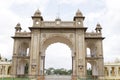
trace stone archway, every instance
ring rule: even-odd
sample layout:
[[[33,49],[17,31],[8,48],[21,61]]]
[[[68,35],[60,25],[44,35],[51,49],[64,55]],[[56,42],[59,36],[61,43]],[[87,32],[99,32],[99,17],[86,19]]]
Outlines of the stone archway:
[[[13,60],[12,65],[12,75],[15,77],[17,77],[17,70],[19,66],[18,65],[18,60],[23,59],[28,61],[29,65],[28,64],[29,70],[28,75],[30,78],[34,78],[39,77],[39,79],[44,80],[44,67],[45,51],[48,45],[53,44],[51,43],[59,42],[64,43],[69,46],[72,52],[72,70],[73,68],[72,76],[72,80],[82,79],[86,79],[87,78],[86,73],[86,67],[87,61],[89,61],[93,63],[93,65],[97,65],[98,66],[97,70],[99,70],[97,78],[103,80],[104,74],[103,58],[104,60],[103,53],[102,41],[104,38],[101,32],[102,28],[99,23],[98,25],[97,23],[95,30],[97,32],[86,32],[87,28],[88,27],[84,27],[84,22],[83,24],[84,18],[85,18],[80,10],[77,11],[73,19],[73,21],[63,21],[60,19],[58,18],[54,20],[56,21],[44,21],[43,17],[41,16],[41,12],[38,10],[37,10],[32,17],[33,23],[32,27],[29,27],[30,31],[31,32],[21,32],[21,28],[22,30],[20,23],[17,24],[15,28],[15,36],[11,37],[14,39]],[[86,51],[87,53],[86,48],[89,48],[90,50],[90,56],[87,56]],[[21,44],[25,42],[27,44]],[[29,49],[29,53],[27,55],[27,53]]]
[[[54,34],[50,35],[49,36],[44,39],[46,40],[43,40],[42,45],[40,57],[40,65],[41,63],[40,68],[40,73],[39,74],[44,76],[45,64],[45,51],[47,47],[51,44],[59,42],[62,43],[66,44],[71,50],[71,53],[72,57],[71,55],[72,61],[72,75],[76,74],[75,73],[75,60],[73,60],[74,58],[73,59],[74,55],[74,46],[72,41],[68,38],[67,37],[66,35],[56,34],[52,35]],[[43,34],[47,36],[49,34]]]

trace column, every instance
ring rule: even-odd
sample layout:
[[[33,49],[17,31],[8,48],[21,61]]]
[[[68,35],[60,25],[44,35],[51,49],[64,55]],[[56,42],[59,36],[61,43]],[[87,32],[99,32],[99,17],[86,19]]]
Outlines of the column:
[[[41,56],[40,65],[40,75],[44,75],[44,60],[45,56]]]
[[[17,61],[18,49],[19,45],[17,44],[19,44],[19,40],[14,39],[14,45],[13,50],[12,63],[12,74],[11,72],[12,76],[12,77],[16,77],[17,75]]]
[[[76,80],[76,76],[75,63],[75,56],[72,56],[72,80]]]
[[[109,74],[109,78],[111,75],[111,67],[108,68]]]
[[[29,73],[31,76],[29,77],[34,78],[36,78],[39,74],[38,75],[39,67],[39,63],[38,65],[39,61],[39,54],[40,50],[39,52],[40,46],[39,47],[40,39],[39,41],[40,37],[40,30],[34,29],[32,29],[31,40],[31,44],[32,46],[30,48],[30,60]]]
[[[44,80],[44,70],[45,60],[45,56],[42,55],[40,61],[40,76],[38,80]]]
[[[116,66],[115,69],[115,73],[116,75],[114,76],[119,76],[118,73],[118,66]]]

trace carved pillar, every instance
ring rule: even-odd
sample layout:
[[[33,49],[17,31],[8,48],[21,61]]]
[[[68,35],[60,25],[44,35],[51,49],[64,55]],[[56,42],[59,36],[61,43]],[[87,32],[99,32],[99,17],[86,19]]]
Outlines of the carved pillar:
[[[14,38],[14,43],[13,50],[12,63],[12,77],[16,77],[17,75],[17,58],[18,52],[19,42],[18,44],[19,41]]]
[[[45,56],[43,55],[41,55],[40,60],[40,77],[39,75],[38,80],[44,80],[44,72],[45,60]]]
[[[115,70],[116,76],[120,76],[118,74],[118,66],[116,66]]]
[[[39,51],[40,47],[39,49],[40,45],[39,47],[40,43],[39,45],[40,41],[39,38],[40,40],[40,31],[35,29],[32,29],[31,40],[31,45],[32,45],[30,49],[31,49],[30,52],[30,60],[29,71],[29,75],[30,73],[31,77],[36,78],[36,76],[38,76],[38,75],[39,67],[38,69],[39,65],[39,63],[38,65],[39,61],[39,57],[38,59],[39,55]]]
[[[45,60],[45,56],[41,56],[40,65],[41,63],[40,68],[40,75],[44,75],[44,68]]]
[[[109,78],[111,75],[111,68],[109,66]]]
[[[75,61],[75,56],[72,56],[72,80],[76,80],[76,74]]]

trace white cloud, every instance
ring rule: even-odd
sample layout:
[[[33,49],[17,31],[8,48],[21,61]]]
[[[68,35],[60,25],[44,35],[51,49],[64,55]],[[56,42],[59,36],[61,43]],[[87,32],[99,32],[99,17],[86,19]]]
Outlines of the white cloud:
[[[106,7],[109,9],[115,10],[116,8],[116,10],[120,9],[120,0],[105,0],[106,2]]]
[[[120,12],[120,4],[119,6],[120,1],[118,0],[106,0],[106,11],[104,12],[105,14],[101,17],[101,21],[103,25],[103,31],[104,35],[106,38],[104,41],[104,49],[105,61],[110,61],[115,60],[116,57],[119,57],[120,49],[119,44],[120,46],[120,37],[119,33],[120,35],[119,29],[120,31],[120,23],[119,25],[120,19],[120,14],[119,16]]]

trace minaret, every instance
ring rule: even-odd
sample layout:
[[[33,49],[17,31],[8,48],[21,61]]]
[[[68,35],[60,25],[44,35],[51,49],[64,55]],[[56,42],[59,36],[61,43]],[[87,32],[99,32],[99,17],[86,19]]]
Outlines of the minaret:
[[[101,33],[102,28],[100,24],[98,23],[96,26],[95,31],[96,29],[96,33]]]
[[[36,10],[36,11],[32,17],[33,23],[33,27],[40,27],[42,23],[43,19],[42,15],[41,17],[41,12],[38,10],[40,9]]]
[[[20,23],[18,23],[15,28],[16,32],[21,32],[22,29]]]
[[[77,14],[75,15],[73,20],[75,21],[77,27],[83,27],[83,22],[85,17],[83,16],[82,12],[78,9],[79,10],[75,13]]]

